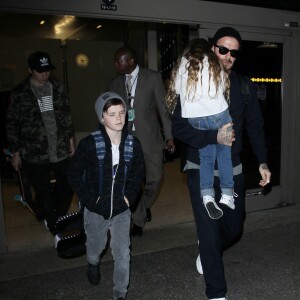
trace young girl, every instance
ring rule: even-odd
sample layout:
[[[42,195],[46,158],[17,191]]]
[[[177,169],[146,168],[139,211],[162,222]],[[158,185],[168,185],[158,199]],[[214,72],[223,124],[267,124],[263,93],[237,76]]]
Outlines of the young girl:
[[[108,230],[110,233],[110,244],[114,261],[113,295],[114,299],[125,299],[129,282],[130,262],[130,231],[131,213],[129,208],[135,201],[144,177],[144,169],[142,149],[138,140],[128,133],[125,127],[126,105],[124,100],[116,93],[108,92],[100,95],[95,104],[95,110],[100,122],[99,130],[90,134],[80,142],[74,156],[69,172],[69,180],[72,187],[77,194],[84,209],[84,227],[86,235],[86,247],[88,266],[88,279],[93,286],[100,282],[100,255],[106,246]]]
[[[188,118],[190,124],[194,127],[201,130],[217,129],[228,123],[232,122],[228,109],[229,93],[229,79],[227,74],[220,64],[218,59],[211,49],[209,43],[203,39],[198,39],[187,49],[172,72],[171,83],[167,95],[167,104],[170,110],[174,109],[178,95],[180,97],[182,113],[182,118]],[[214,200],[215,194],[213,186],[214,176],[214,168],[217,160],[222,195],[219,203],[233,209],[235,208],[233,194],[233,174],[231,158],[231,147],[218,144],[211,144],[199,150],[200,164],[200,182],[201,196],[206,209],[209,215],[213,219],[217,219],[223,216],[223,212]]]

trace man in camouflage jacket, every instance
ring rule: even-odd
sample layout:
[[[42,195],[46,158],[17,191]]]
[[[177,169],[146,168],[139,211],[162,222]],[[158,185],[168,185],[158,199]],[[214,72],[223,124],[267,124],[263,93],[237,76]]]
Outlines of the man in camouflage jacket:
[[[50,57],[46,52],[35,52],[29,56],[28,61],[30,76],[12,90],[10,105],[8,109],[6,126],[8,143],[12,156],[12,165],[16,171],[25,170],[36,193],[35,210],[39,218],[45,218],[49,230],[56,235],[55,224],[57,217],[66,213],[69,207],[73,194],[68,184],[67,177],[68,166],[70,157],[74,154],[75,147],[74,142],[74,133],[68,100],[64,87],[59,83],[50,79],[50,72],[54,67],[51,62]],[[50,180],[53,175],[56,181],[55,187],[51,186]]]

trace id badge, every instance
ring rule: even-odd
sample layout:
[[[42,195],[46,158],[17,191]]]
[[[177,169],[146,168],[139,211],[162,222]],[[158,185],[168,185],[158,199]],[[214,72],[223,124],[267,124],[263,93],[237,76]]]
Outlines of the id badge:
[[[133,108],[129,108],[128,111],[128,121],[134,121],[135,117],[135,112]]]

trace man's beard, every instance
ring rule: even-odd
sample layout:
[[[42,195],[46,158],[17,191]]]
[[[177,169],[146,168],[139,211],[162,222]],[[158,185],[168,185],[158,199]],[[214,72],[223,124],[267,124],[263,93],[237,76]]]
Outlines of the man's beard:
[[[232,68],[233,66],[233,62],[229,59],[227,59],[223,61],[223,65],[225,69],[229,72]]]

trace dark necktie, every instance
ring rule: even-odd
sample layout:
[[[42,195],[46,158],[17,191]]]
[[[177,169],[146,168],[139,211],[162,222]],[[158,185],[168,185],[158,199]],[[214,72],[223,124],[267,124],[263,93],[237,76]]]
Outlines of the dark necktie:
[[[132,75],[130,74],[126,76],[126,84],[127,92],[128,96],[131,96],[132,85],[131,81],[132,77]]]
[[[132,76],[133,75],[130,74],[126,75],[126,81],[125,85],[126,83],[127,94],[129,99],[128,100],[129,109],[132,109],[132,99],[130,99],[131,95],[132,87],[132,81],[131,83]],[[128,121],[128,128],[129,132],[132,132],[133,121]]]

